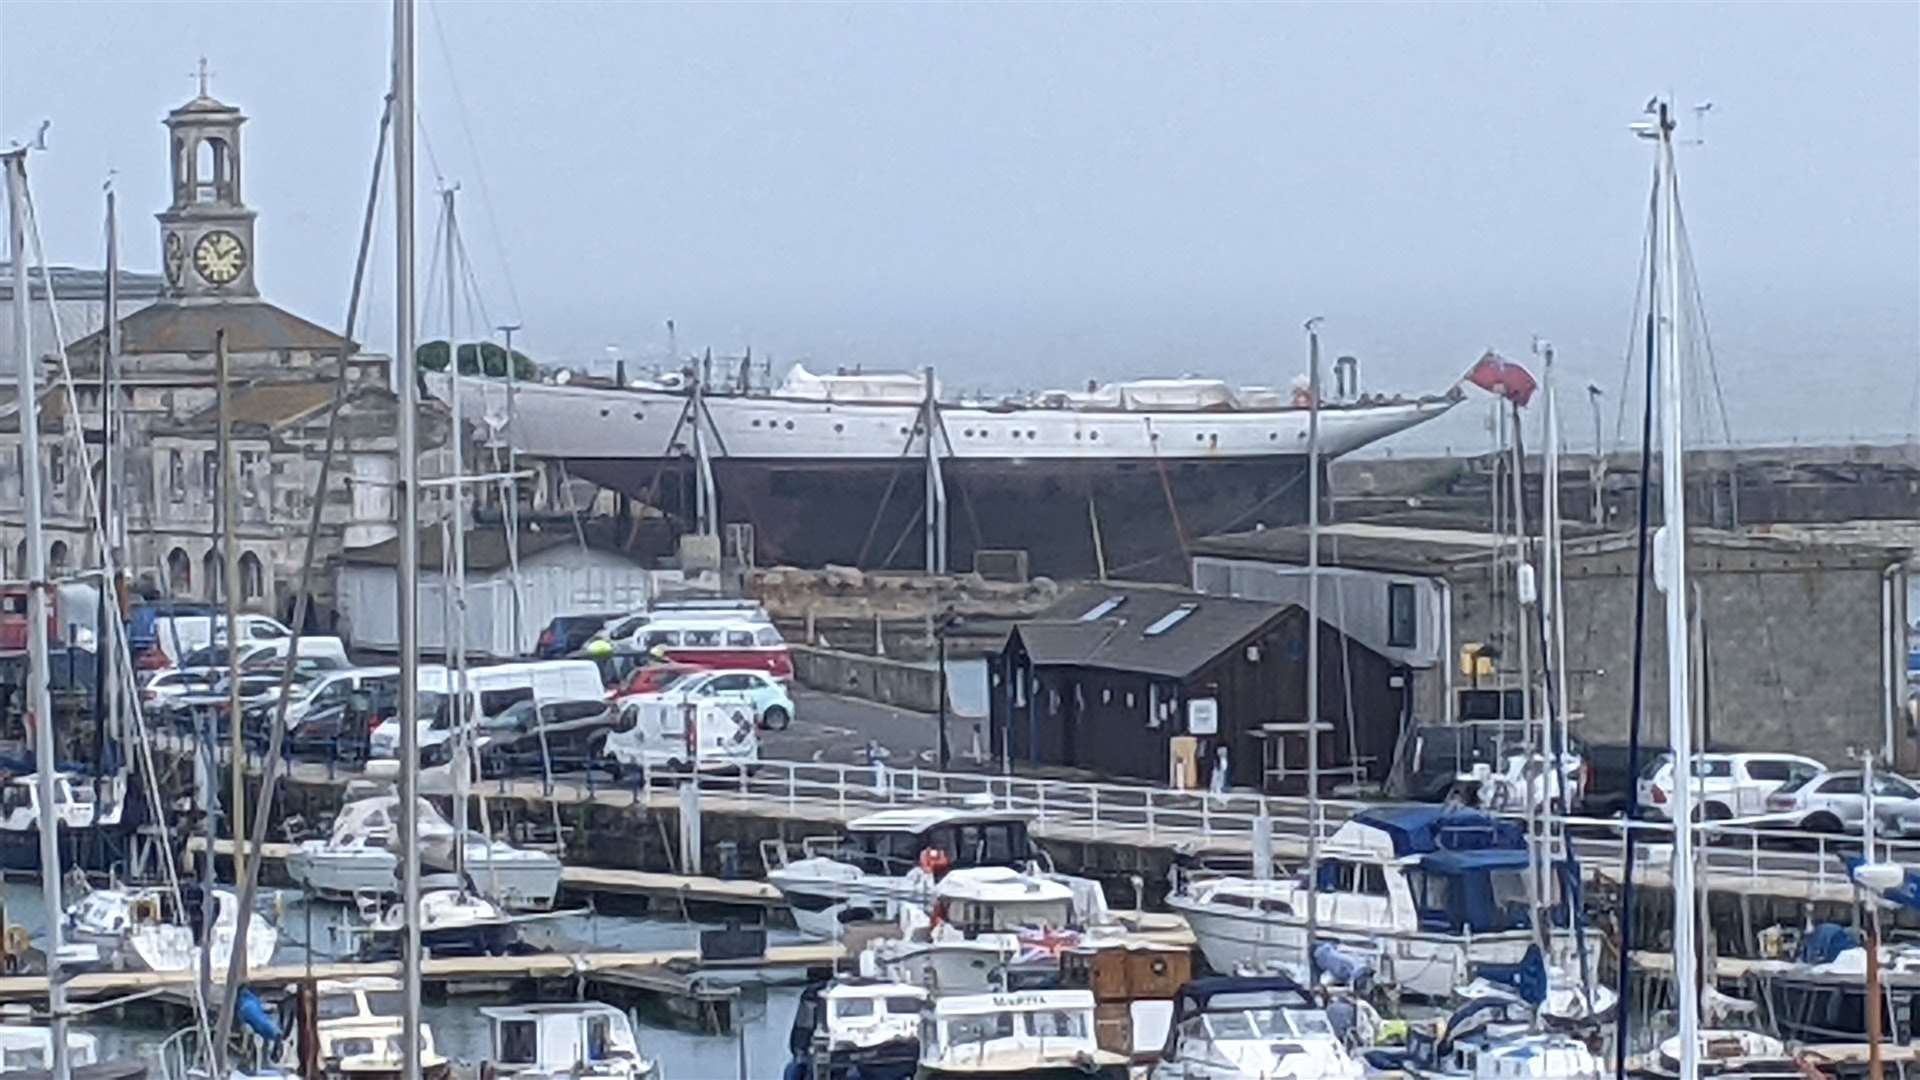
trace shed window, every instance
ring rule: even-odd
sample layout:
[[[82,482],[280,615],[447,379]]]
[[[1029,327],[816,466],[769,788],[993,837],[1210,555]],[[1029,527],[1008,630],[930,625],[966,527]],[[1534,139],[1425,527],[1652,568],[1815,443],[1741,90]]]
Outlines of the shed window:
[[[1414,585],[1406,583],[1389,583],[1388,588],[1388,646],[1399,648],[1413,648],[1417,646],[1417,620]]]

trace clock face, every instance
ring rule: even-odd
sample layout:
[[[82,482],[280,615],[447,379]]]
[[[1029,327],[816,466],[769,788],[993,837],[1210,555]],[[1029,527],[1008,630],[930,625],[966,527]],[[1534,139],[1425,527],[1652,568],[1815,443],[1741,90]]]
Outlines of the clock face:
[[[177,287],[180,283],[184,272],[186,255],[184,241],[178,233],[168,232],[164,242],[164,266],[167,279],[170,285]]]
[[[246,268],[248,255],[244,245],[237,236],[227,230],[215,230],[204,234],[194,246],[193,255],[194,268],[203,279],[213,285],[226,285],[238,279]]]

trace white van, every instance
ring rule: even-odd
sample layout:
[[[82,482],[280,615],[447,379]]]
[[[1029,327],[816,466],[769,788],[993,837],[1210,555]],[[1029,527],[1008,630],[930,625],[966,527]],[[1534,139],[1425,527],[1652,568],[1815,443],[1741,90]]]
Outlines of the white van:
[[[187,653],[226,641],[225,618],[206,615],[160,616],[154,620],[155,642],[171,663],[177,665]],[[237,637],[242,642],[260,642],[293,637],[291,630],[269,615],[243,614],[238,617],[239,630]]]
[[[621,697],[617,703],[617,730],[607,736],[604,747],[616,775],[632,770],[664,769],[677,772],[690,767],[697,772],[720,772],[755,771],[760,759],[757,721],[751,704],[744,701],[703,702],[667,701],[652,693]]]
[[[555,660],[509,663],[470,668],[466,674],[466,712],[469,722],[497,714],[519,700],[531,699],[540,704],[605,698],[606,691],[598,665],[588,660]],[[397,719],[388,719],[372,732],[370,754],[375,757],[395,757],[399,751],[400,729]],[[451,738],[452,708],[440,715],[419,721],[419,745],[423,750]],[[442,666],[421,669],[419,685],[423,692],[451,693],[454,673]]]

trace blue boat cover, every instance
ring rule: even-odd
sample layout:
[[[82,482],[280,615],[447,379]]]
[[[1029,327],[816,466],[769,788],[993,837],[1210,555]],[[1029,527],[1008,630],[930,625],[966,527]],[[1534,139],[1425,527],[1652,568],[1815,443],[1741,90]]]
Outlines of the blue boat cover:
[[[1440,806],[1421,805],[1370,809],[1356,815],[1353,820],[1381,831],[1390,837],[1397,857],[1447,850],[1524,849],[1525,839],[1521,826],[1478,811]]]
[[[1547,972],[1541,951],[1537,945],[1530,945],[1522,959],[1514,963],[1481,962],[1471,966],[1474,974],[1491,982],[1511,988],[1524,1000],[1537,1007],[1545,1002],[1548,988]]]
[[[277,1023],[268,1013],[258,996],[250,988],[242,988],[235,1000],[235,1017],[268,1043],[277,1043],[284,1037]]]
[[[1908,869],[1901,885],[1884,891],[1882,895],[1889,900],[1911,909],[1920,909],[1920,871]],[[1853,855],[1844,859],[1850,880],[1866,861],[1862,856]]]
[[[1857,946],[1859,942],[1851,928],[1835,923],[1828,922],[1819,924],[1809,931],[1801,942],[1795,958],[1804,964],[1819,964],[1831,962],[1843,951]]]

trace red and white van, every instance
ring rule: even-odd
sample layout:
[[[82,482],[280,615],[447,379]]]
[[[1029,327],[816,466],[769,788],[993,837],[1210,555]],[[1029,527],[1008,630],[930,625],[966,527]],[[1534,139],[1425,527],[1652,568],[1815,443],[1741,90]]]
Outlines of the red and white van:
[[[793,663],[786,641],[763,610],[752,604],[658,605],[625,639],[633,648],[650,653],[660,649],[670,661],[704,668],[763,671],[783,681],[792,678]]]

